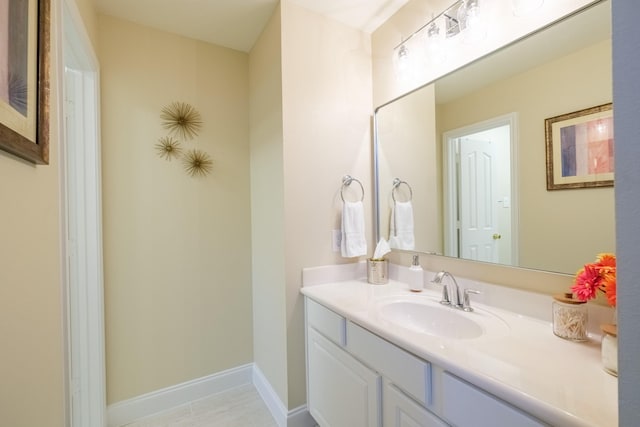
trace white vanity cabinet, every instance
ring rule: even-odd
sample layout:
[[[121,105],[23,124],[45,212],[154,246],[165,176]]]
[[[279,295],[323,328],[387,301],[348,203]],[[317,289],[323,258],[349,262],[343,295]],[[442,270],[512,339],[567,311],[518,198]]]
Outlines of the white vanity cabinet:
[[[339,346],[344,344],[345,319],[317,304],[307,299],[306,303],[307,335],[307,397],[310,414],[322,427],[382,427],[380,404],[382,389],[381,376],[361,363]]]
[[[321,427],[447,427],[492,427],[499,426],[542,427],[546,424],[464,380],[412,354],[341,316],[309,298],[305,298],[306,316],[307,374],[308,406],[311,414]]]
[[[307,382],[308,404],[310,413],[321,427],[393,426],[402,427],[446,427],[445,423],[422,406],[431,401],[431,368],[430,364],[383,340],[310,299],[306,299]],[[402,383],[403,391],[397,386]]]

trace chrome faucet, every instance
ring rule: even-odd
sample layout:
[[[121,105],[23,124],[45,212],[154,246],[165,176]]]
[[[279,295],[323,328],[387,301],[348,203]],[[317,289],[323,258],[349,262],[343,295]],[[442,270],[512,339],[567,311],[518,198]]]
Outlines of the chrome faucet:
[[[462,308],[461,298],[460,293],[459,287],[455,278],[452,274],[446,271],[441,271],[430,281],[435,284],[443,286],[442,299],[440,303],[444,305],[450,305],[456,308]],[[450,277],[454,287],[452,292],[449,292],[447,285],[442,282],[446,276]]]

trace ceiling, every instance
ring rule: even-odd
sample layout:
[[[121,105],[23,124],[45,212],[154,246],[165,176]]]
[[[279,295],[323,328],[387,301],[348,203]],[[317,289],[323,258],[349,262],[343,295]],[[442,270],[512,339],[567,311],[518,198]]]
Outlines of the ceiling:
[[[249,52],[278,4],[278,0],[93,0],[98,12],[131,21],[140,24],[241,51]],[[338,21],[370,33],[403,6],[409,0],[288,0],[291,2],[322,15],[330,17]]]

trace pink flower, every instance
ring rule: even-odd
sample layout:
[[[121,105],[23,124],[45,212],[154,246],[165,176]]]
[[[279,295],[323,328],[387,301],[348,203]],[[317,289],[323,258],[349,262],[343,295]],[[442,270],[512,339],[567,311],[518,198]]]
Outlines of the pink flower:
[[[577,273],[573,287],[571,289],[573,293],[577,295],[578,299],[582,301],[586,301],[595,298],[599,287],[600,277],[597,268],[590,264],[586,264],[583,269],[582,269]]]
[[[596,297],[598,290],[606,295],[609,305],[616,307],[616,258],[614,254],[606,253],[598,255],[595,263],[585,264],[584,268],[578,271],[575,278],[574,284],[571,288],[572,292],[576,295],[579,300],[586,301]]]

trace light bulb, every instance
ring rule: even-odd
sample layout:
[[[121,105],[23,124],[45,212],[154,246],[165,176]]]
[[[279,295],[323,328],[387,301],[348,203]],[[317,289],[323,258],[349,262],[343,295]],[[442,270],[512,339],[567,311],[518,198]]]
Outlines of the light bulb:
[[[427,53],[430,60],[435,63],[443,63],[446,57],[446,52],[443,46],[443,41],[440,35],[440,30],[436,23],[432,22],[429,26],[427,30],[426,47],[427,45]]]
[[[464,24],[466,36],[465,37],[465,41],[472,42],[480,41],[486,37],[487,31],[487,24],[485,18],[479,5],[479,0],[465,0],[463,4],[460,8],[459,15]]]
[[[403,43],[398,49],[394,58],[395,60],[395,65],[397,76],[400,80],[406,80],[409,78],[410,66],[410,61],[409,50]]]

